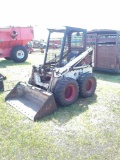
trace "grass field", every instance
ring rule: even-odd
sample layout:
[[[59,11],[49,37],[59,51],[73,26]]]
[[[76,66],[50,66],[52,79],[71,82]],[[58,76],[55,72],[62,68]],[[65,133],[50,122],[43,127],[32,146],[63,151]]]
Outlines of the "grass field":
[[[0,94],[0,160],[120,160],[120,75],[112,74],[99,73],[95,72],[97,79],[97,88],[94,96],[86,99],[78,99],[76,103],[68,107],[63,108],[59,108],[56,112],[44,118],[38,122],[34,122],[30,120],[19,112],[10,106],[5,103],[5,97],[9,92],[7,91]],[[19,81],[27,81],[29,76],[31,72],[32,64],[38,64],[43,60],[43,56],[38,53],[31,54],[26,62],[21,64],[17,64],[11,61],[7,61],[3,59],[0,59],[0,73],[7,76],[7,80],[4,81],[5,86],[5,90],[9,89],[13,85]]]

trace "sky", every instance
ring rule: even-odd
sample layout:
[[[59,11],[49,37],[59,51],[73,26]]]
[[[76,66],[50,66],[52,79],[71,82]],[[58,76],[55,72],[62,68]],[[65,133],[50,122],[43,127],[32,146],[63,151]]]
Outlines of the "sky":
[[[9,25],[16,26],[33,26],[35,30],[35,36],[38,40],[39,39],[46,37],[47,33],[47,28],[54,28],[64,26],[70,26],[84,28],[88,30],[95,29],[116,29],[120,30],[120,9],[119,0],[18,0],[0,0],[1,4],[0,15],[0,26],[11,26]]]

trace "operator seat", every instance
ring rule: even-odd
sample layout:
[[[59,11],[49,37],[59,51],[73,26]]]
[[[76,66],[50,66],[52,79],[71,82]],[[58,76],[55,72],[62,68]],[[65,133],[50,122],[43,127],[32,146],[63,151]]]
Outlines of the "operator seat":
[[[69,62],[73,59],[79,55],[80,55],[80,52],[78,51],[72,51],[68,54],[67,59],[68,63]]]

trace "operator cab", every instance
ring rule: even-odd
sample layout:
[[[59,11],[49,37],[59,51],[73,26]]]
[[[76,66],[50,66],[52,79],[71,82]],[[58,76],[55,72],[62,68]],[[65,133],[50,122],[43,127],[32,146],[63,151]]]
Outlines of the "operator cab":
[[[86,39],[87,31],[86,29],[76,28],[67,26],[61,29],[48,29],[49,33],[46,50],[44,62],[44,65],[46,65],[50,67],[51,69],[52,65],[54,68],[55,66],[60,67],[64,66],[66,64],[74,58],[76,57],[86,50]]]

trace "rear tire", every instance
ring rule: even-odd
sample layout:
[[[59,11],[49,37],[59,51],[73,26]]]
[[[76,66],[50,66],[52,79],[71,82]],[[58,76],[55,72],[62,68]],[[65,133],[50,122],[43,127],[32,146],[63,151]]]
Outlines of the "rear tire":
[[[65,78],[64,78],[59,81],[58,81],[56,85],[53,93],[54,93],[55,100],[61,105],[65,106],[70,105],[74,103],[78,97],[79,88],[78,85],[77,81],[71,78],[67,78],[69,77]]]
[[[25,62],[28,57],[28,53],[25,47],[23,46],[16,46],[12,49],[11,54],[11,58],[13,61],[18,63]]]
[[[78,79],[79,89],[79,94],[80,96],[85,98],[88,97],[92,96],[94,93],[96,89],[96,77],[91,73],[86,73],[88,74],[84,74]]]

